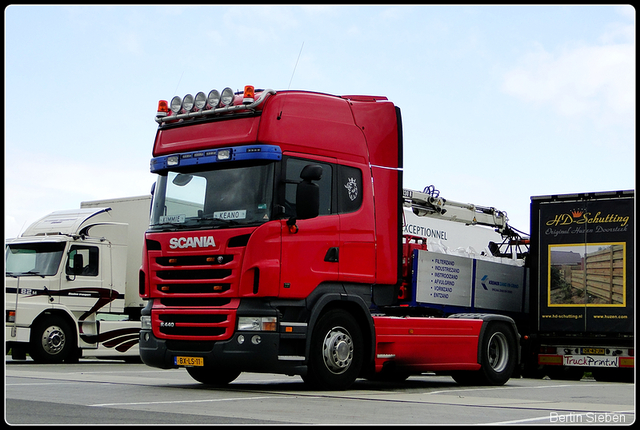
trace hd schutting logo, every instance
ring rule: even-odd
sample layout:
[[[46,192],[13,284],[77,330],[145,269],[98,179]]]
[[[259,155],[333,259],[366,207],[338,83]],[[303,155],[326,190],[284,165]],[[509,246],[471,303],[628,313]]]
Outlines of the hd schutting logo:
[[[568,213],[558,214],[546,222],[546,226],[565,226],[574,224],[579,225],[592,224],[603,224],[614,225],[617,227],[626,227],[630,219],[629,215],[621,215],[613,213],[609,214],[603,214],[599,211],[594,214],[583,209],[573,209]]]

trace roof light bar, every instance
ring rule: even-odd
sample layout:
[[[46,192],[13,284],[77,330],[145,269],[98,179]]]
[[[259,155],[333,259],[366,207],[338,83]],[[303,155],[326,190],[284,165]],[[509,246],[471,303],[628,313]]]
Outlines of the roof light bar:
[[[271,89],[262,90],[256,101],[255,96],[255,90],[253,86],[247,85],[242,93],[242,100],[239,96],[236,102],[236,95],[231,88],[227,87],[221,93],[214,89],[209,92],[207,96],[202,92],[198,92],[194,98],[191,94],[184,95],[184,99],[178,96],[173,97],[168,104],[164,100],[164,104],[159,103],[155,121],[161,124],[167,122],[179,122],[186,119],[211,115],[227,113],[238,111],[250,111],[254,110],[264,102],[268,96],[276,94],[276,91]],[[165,111],[165,105],[169,105]]]

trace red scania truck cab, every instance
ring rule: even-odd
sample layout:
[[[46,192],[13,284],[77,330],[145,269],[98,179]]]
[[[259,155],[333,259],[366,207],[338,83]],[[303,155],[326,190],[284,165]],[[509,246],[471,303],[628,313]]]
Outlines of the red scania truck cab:
[[[510,319],[499,315],[470,314],[462,318],[420,318],[383,314],[385,307],[397,307],[403,281],[403,205],[402,180],[402,131],[400,110],[384,96],[339,96],[303,91],[254,90],[248,86],[242,93],[212,91],[160,103],[156,120],[159,124],[154,144],[150,170],[157,175],[140,276],[140,295],[148,302],[143,310],[139,352],[144,363],[159,368],[186,367],[192,378],[207,384],[226,384],[245,371],[301,375],[305,381],[323,389],[344,389],[358,377],[370,375],[392,367],[407,374],[427,370],[449,370],[459,377],[483,374],[485,382],[501,384],[507,381],[517,362],[517,334]]]

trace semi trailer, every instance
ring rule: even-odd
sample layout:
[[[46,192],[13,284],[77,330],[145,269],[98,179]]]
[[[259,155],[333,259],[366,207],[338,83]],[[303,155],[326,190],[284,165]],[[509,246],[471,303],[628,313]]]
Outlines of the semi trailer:
[[[526,343],[528,352],[524,361],[531,374],[545,374],[553,378],[579,379],[585,371],[590,371],[596,379],[608,381],[634,381],[635,296],[635,207],[633,190],[533,196],[531,202],[531,334]]]

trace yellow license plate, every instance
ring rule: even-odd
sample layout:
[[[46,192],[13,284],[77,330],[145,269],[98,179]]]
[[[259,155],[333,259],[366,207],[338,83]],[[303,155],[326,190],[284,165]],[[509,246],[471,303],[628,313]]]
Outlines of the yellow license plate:
[[[178,366],[204,366],[204,362],[203,357],[192,357],[180,356],[176,356],[174,360],[174,363]]]
[[[601,348],[582,348],[582,354],[604,355],[605,355],[605,349]]]

